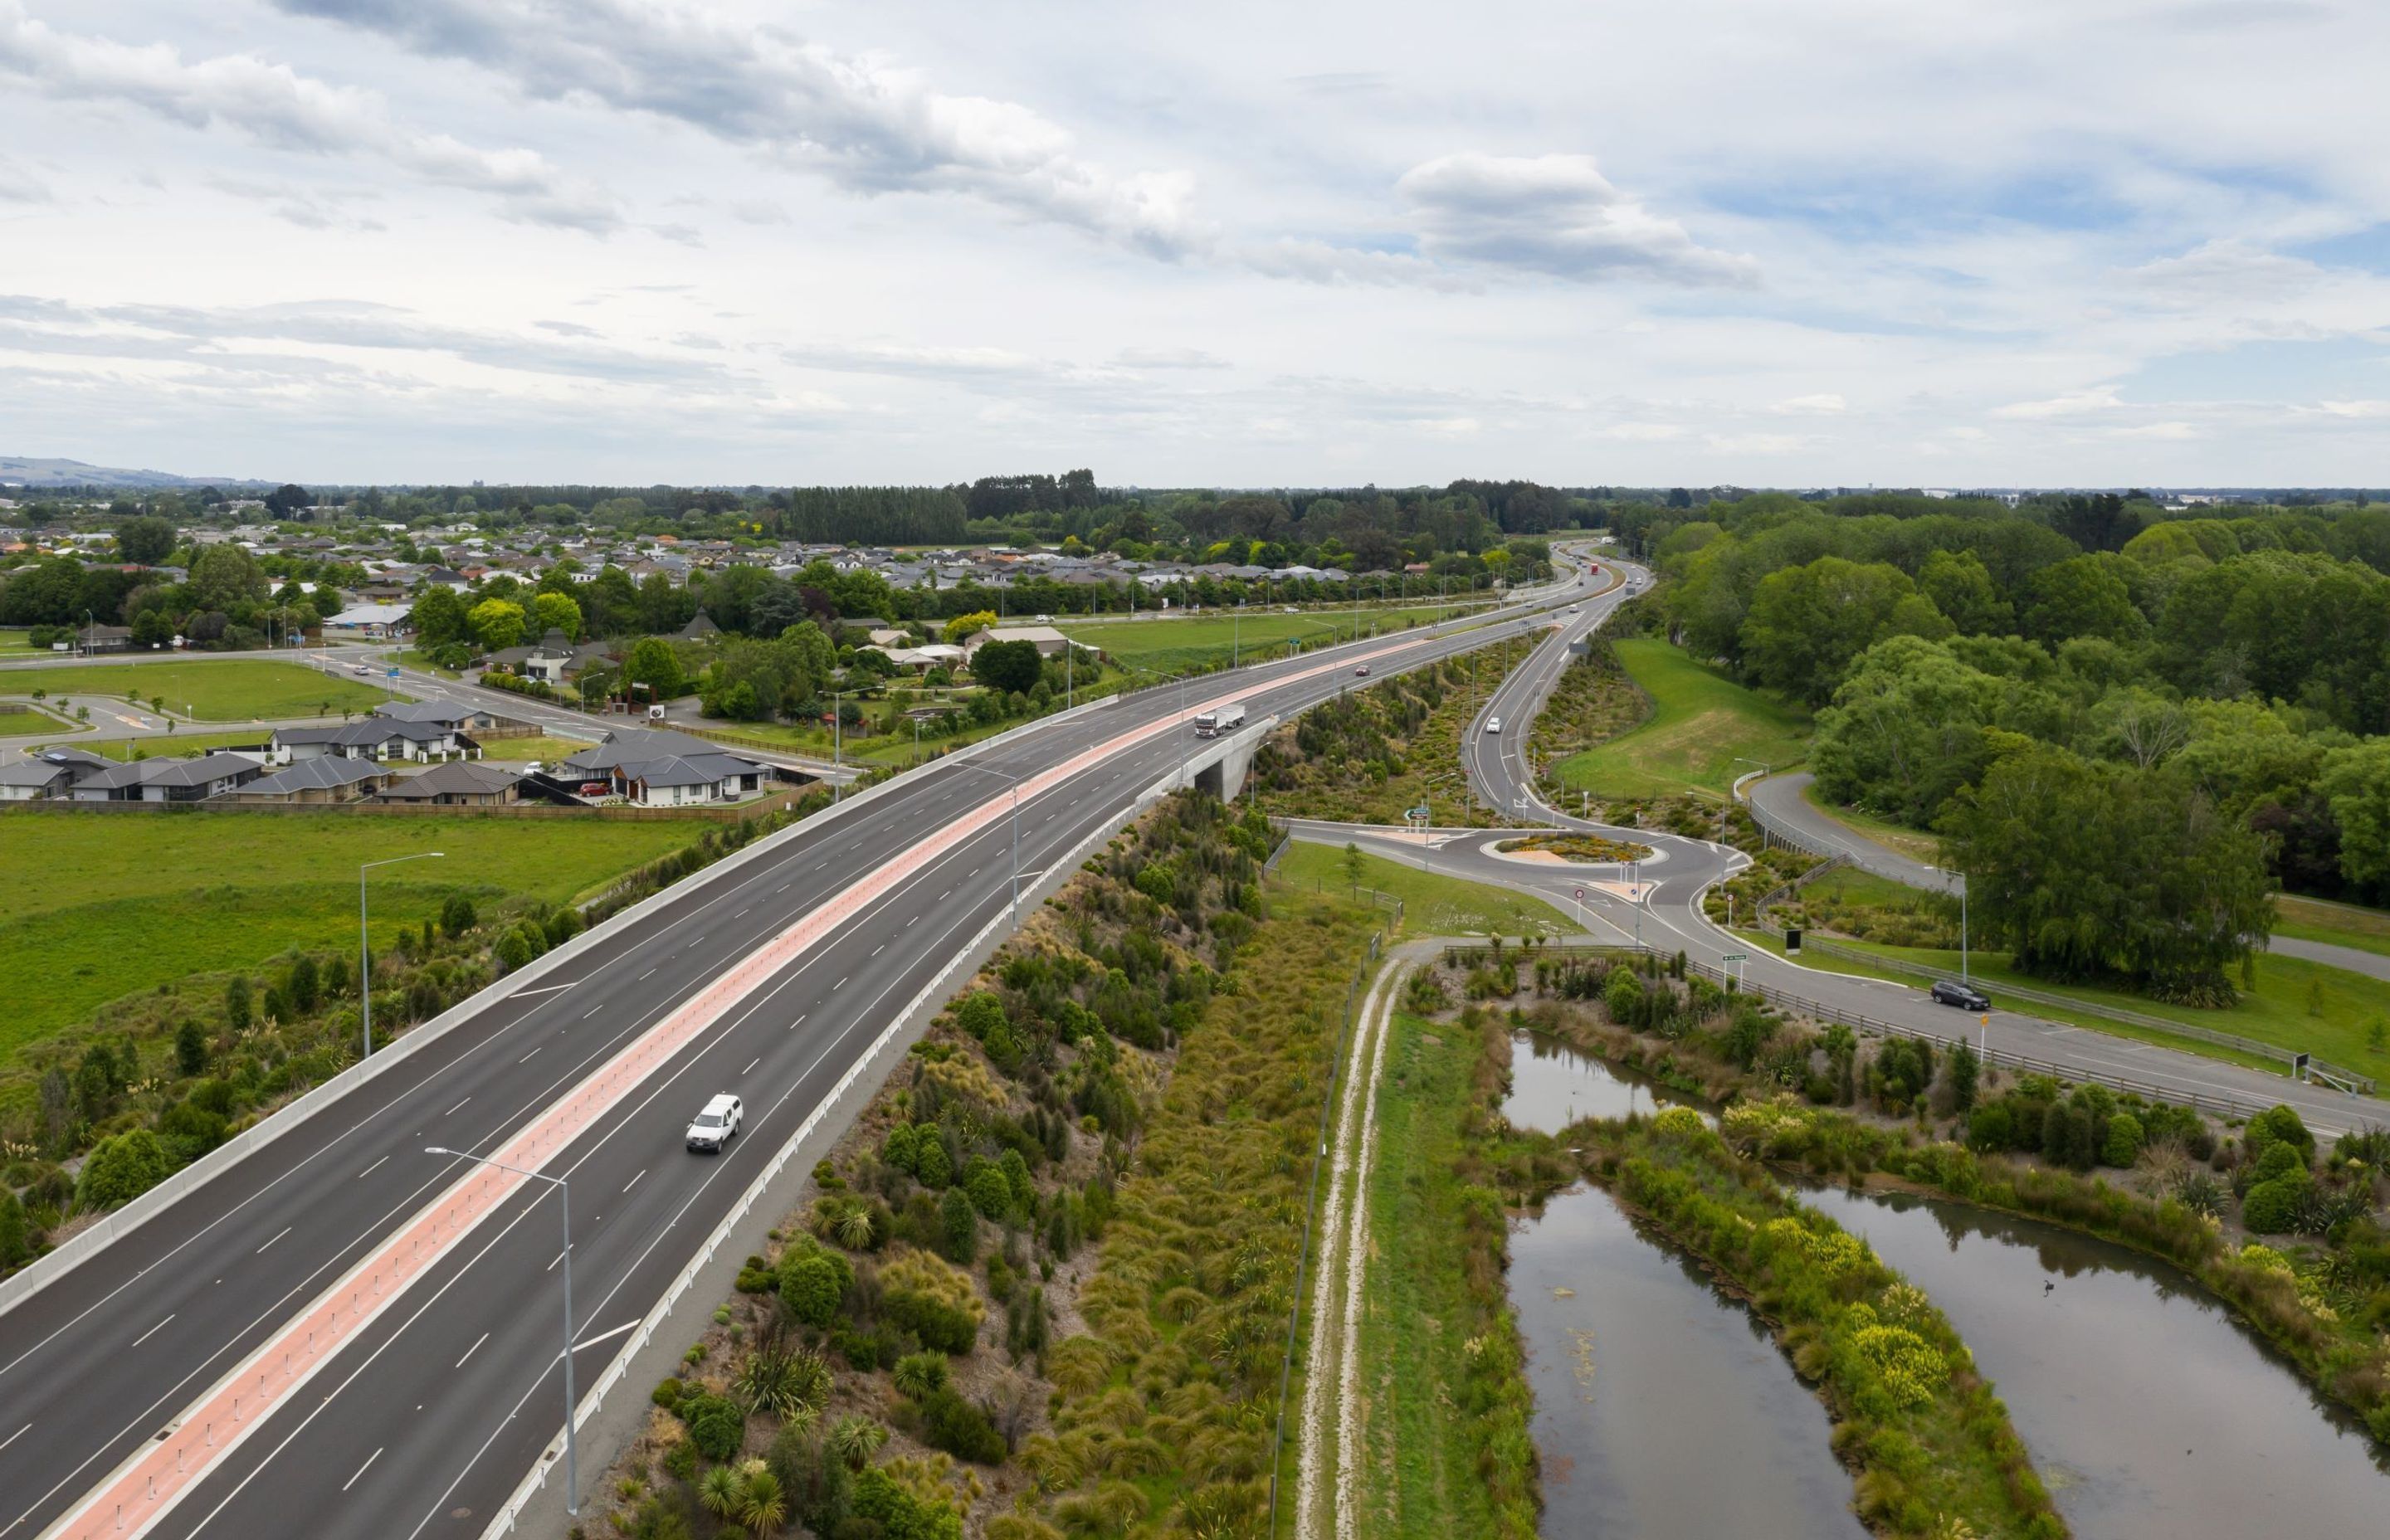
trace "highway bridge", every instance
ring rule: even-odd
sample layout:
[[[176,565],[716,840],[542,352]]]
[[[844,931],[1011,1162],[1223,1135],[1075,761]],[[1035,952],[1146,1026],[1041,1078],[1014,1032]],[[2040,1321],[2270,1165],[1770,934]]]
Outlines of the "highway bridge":
[[[702,1312],[911,1036],[1009,930],[1015,902],[1033,904],[1153,797],[1251,745],[1193,738],[1195,712],[1242,700],[1259,727],[1352,687],[1364,662],[1376,678],[1486,643],[1615,581],[1574,571],[1486,618],[1388,635],[1079,708],[934,762],[752,846],[564,945],[354,1069],[103,1227],[0,1286],[0,1539],[139,1535],[369,1540],[563,1531],[563,1250],[554,1178],[569,1179],[571,1290],[585,1497],[605,1445],[644,1418],[647,1387],[696,1333]],[[725,1090],[744,1099],[747,1127],[720,1157],[690,1155],[681,1135],[694,1110]],[[436,1148],[494,1159],[536,1177],[426,1151]],[[687,1292],[688,1315],[662,1314]]]

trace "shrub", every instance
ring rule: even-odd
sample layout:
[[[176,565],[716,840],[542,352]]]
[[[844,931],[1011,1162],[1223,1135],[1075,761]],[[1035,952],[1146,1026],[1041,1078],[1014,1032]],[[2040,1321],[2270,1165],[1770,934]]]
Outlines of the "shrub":
[[[2123,1168],[2131,1166],[2138,1158],[2143,1140],[2143,1130],[2139,1120],[2130,1113],[2117,1113],[2110,1119],[2101,1153],[2102,1163],[2113,1167]]]
[[[2303,1168],[2251,1186],[2243,1200],[2242,1221],[2250,1231],[2260,1234],[2281,1234],[2292,1230],[2296,1225],[2299,1208],[2314,1183]]]
[[[739,1449],[743,1440],[745,1415],[737,1403],[725,1397],[703,1394],[683,1397],[676,1409],[687,1427],[690,1444],[706,1457],[718,1462],[729,1459]]]
[[[668,1378],[659,1382],[651,1392],[651,1400],[653,1404],[667,1410],[672,1410],[677,1406],[683,1395],[682,1382],[677,1378]]]
[[[912,1331],[923,1345],[953,1355],[970,1352],[974,1344],[984,1308],[967,1275],[929,1253],[906,1251],[880,1269],[881,1316],[892,1325]]]
[[[877,1534],[885,1540],[960,1540],[962,1530],[960,1515],[945,1505],[926,1503],[905,1489],[880,1467],[867,1467],[854,1477],[852,1500],[854,1517],[877,1526]]]
[[[2288,1105],[2278,1105],[2250,1119],[2243,1132],[2244,1148],[2250,1160],[2261,1159],[2266,1149],[2278,1142],[2289,1145],[2298,1152],[2302,1164],[2312,1164],[2315,1149],[2315,1139],[2295,1110]]]
[[[451,895],[443,905],[440,918],[441,928],[452,938],[460,937],[475,926],[478,917],[472,901],[463,893]]]
[[[903,1356],[897,1361],[893,1372],[893,1380],[898,1393],[920,1402],[947,1384],[949,1373],[947,1357],[940,1353],[925,1352]]]
[[[90,1213],[118,1207],[159,1183],[171,1170],[171,1158],[157,1136],[148,1129],[135,1129],[96,1146],[84,1168],[77,1194],[78,1207]]]
[[[990,1221],[999,1221],[1013,1208],[1013,1192],[1002,1171],[993,1162],[976,1157],[960,1191],[968,1193],[970,1205]]]
[[[937,1137],[933,1129],[918,1130],[915,1143],[916,1174],[922,1185],[934,1190],[946,1187],[952,1180],[952,1164],[943,1141]]]
[[[779,1269],[778,1296],[795,1319],[817,1328],[828,1328],[836,1318],[852,1280],[852,1268],[842,1258],[816,1247],[784,1258]]]
[[[975,1254],[978,1219],[974,1203],[963,1187],[949,1187],[940,1202],[940,1248],[949,1259],[967,1265]]]
[[[1007,1457],[1008,1449],[1002,1437],[983,1412],[962,1398],[951,1386],[940,1386],[922,1402],[924,1443],[973,1463],[987,1465],[1000,1464]]]

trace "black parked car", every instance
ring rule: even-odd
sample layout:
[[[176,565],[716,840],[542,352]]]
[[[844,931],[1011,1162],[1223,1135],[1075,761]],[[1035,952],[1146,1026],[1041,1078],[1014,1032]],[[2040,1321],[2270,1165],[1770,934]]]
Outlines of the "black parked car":
[[[1947,980],[1937,982],[1931,986],[1930,995],[1935,1002],[1976,1012],[1988,1011],[1992,1007],[1987,995],[1969,984]]]

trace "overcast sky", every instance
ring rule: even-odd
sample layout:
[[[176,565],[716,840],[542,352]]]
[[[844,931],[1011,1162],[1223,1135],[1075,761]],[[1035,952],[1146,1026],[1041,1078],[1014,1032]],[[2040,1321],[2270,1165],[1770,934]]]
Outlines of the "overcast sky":
[[[1436,483],[1459,475],[1657,484],[2375,483],[2390,482],[2390,5],[2268,0],[1727,0],[1267,4],[774,4],[757,0],[0,0],[0,451],[197,473],[346,481],[926,482],[1086,465],[1109,484]]]

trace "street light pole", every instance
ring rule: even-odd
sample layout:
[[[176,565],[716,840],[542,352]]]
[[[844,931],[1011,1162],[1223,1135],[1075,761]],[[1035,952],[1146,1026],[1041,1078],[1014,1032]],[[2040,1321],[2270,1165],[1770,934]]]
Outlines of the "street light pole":
[[[563,1352],[567,1473],[565,1493],[569,1516],[577,1517],[577,1444],[574,1425],[576,1398],[574,1393],[573,1346],[569,1180],[502,1162],[489,1158],[442,1147],[427,1147],[424,1153],[474,1161],[553,1185],[559,1191],[562,1215],[563,1254]]]
[[[361,1063],[371,1055],[370,1011],[370,951],[367,920],[366,871],[372,867],[424,858],[440,858],[445,853],[434,851],[364,863],[360,865],[360,971],[359,978],[362,1023]]]

